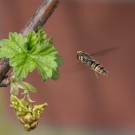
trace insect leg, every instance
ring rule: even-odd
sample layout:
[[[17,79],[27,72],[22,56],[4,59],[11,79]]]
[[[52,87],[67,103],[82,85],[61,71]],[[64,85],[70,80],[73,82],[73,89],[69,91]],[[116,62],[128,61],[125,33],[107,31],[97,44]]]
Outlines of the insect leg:
[[[99,77],[97,73],[95,72],[94,72],[97,78],[98,80],[99,78]]]

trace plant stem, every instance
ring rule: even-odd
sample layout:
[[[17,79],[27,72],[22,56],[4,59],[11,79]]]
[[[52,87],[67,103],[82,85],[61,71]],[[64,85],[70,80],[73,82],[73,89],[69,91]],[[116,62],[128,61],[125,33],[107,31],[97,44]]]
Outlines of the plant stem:
[[[57,6],[60,2],[62,0],[44,0],[40,6],[39,7],[37,11],[30,20],[29,20],[21,31],[20,33],[24,35],[22,36],[26,36],[28,32],[30,32],[32,30],[37,31],[37,30],[39,26],[43,26],[46,22],[47,20],[51,15],[54,11]]]

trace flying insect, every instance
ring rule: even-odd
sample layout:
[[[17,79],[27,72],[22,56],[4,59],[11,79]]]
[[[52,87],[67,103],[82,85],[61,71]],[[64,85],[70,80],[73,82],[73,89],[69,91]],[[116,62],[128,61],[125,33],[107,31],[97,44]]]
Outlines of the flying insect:
[[[90,55],[81,51],[77,51],[77,59],[79,60],[84,64],[90,67],[95,73],[95,74],[97,77],[98,78],[97,72],[98,73],[102,75],[107,75],[107,70],[97,61],[92,57],[94,55]]]

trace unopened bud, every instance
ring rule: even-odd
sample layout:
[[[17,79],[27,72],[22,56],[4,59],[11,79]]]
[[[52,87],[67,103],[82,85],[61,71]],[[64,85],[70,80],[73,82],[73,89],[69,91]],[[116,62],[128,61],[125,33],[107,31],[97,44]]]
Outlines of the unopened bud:
[[[25,122],[23,118],[19,118],[19,119],[22,125],[23,124],[24,126]]]
[[[23,120],[26,122],[32,122],[33,120],[33,118],[31,114],[30,113],[26,115],[23,117]]]
[[[24,127],[25,130],[27,131],[31,131],[31,126],[29,124],[25,124]]]
[[[31,124],[31,128],[32,130],[36,128],[38,124],[37,120],[36,122],[34,122]]]

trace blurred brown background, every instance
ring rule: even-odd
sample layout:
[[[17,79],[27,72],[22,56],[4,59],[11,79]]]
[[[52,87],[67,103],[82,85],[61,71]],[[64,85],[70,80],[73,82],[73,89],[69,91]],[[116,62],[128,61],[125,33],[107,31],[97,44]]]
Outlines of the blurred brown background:
[[[63,0],[53,15],[48,20],[44,27],[48,35],[48,37],[52,35],[54,38],[54,42],[55,46],[59,51],[64,60],[64,64],[60,69],[60,79],[56,81],[50,80],[43,83],[36,71],[28,77],[28,81],[38,88],[38,93],[31,95],[34,100],[41,103],[47,101],[49,105],[41,120],[43,124],[52,124],[68,126],[84,126],[89,128],[93,127],[106,128],[110,127],[121,128],[125,127],[135,129],[135,50],[135,6],[134,2],[108,2],[99,1],[97,2],[79,0],[74,1],[68,0]],[[0,38],[7,38],[10,31],[14,31],[19,32],[20,30],[37,9],[42,0],[0,0]],[[99,57],[95,57],[109,72],[108,76],[100,76],[98,80],[93,72],[82,64],[76,59],[76,51],[81,50],[88,53],[92,53],[103,50],[114,48],[115,47],[121,47],[118,49]],[[4,100],[9,102],[9,91],[4,90]],[[6,111],[13,112],[12,108],[8,108],[9,103],[7,103]],[[15,118],[15,114],[10,115]]]

